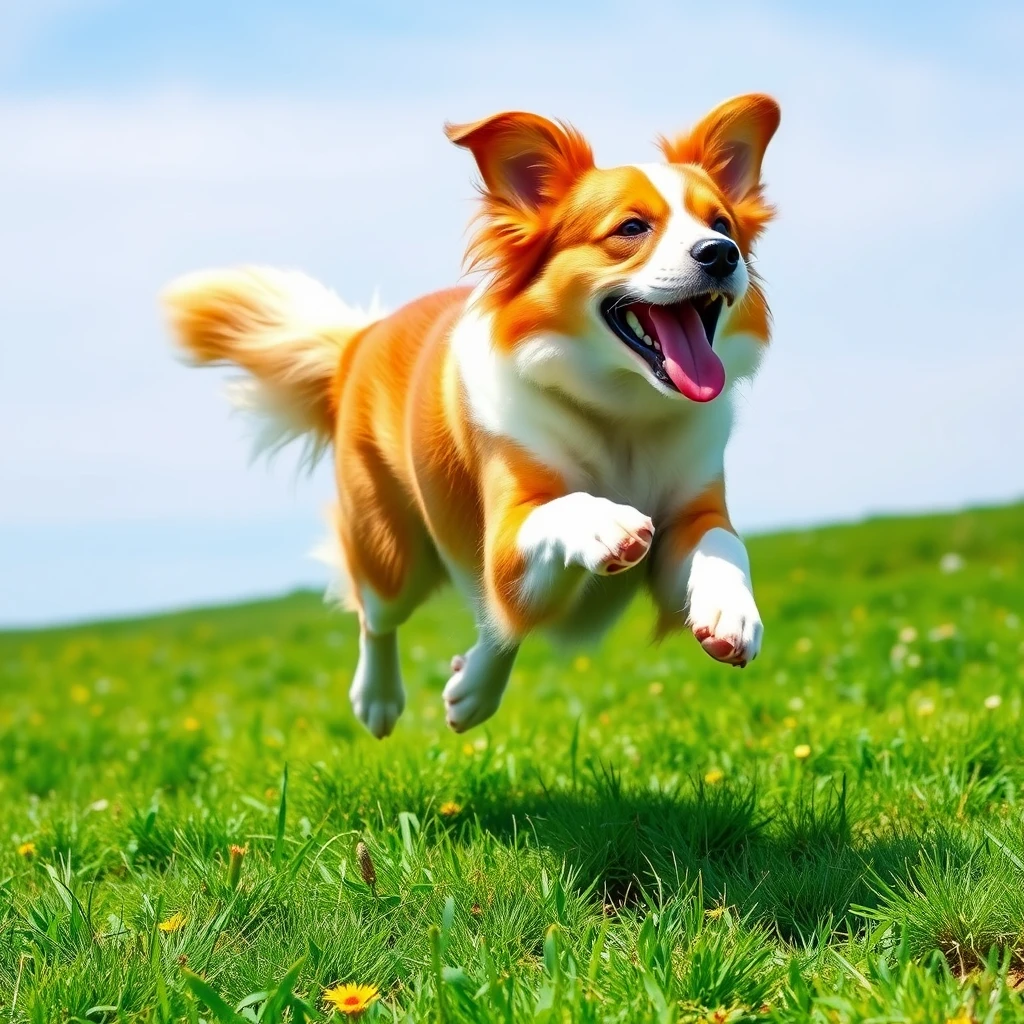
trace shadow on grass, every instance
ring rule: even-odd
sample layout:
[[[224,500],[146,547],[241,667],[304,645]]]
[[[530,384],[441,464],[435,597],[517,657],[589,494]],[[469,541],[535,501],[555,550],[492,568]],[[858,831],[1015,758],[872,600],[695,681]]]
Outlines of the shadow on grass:
[[[538,846],[553,858],[553,869],[565,865],[580,886],[589,887],[607,905],[616,909],[638,900],[641,890],[674,890],[700,877],[708,905],[727,903],[777,932],[786,941],[806,942],[816,936],[863,932],[866,923],[851,908],[878,905],[878,885],[912,879],[923,854],[940,853],[958,860],[970,856],[959,841],[945,835],[859,834],[850,824],[844,792],[817,799],[799,797],[794,803],[769,810],[760,805],[756,790],[698,786],[688,795],[624,789],[612,771],[598,770],[592,783],[573,790],[545,791],[516,800],[474,800],[474,812],[481,828],[506,842],[528,831]]]

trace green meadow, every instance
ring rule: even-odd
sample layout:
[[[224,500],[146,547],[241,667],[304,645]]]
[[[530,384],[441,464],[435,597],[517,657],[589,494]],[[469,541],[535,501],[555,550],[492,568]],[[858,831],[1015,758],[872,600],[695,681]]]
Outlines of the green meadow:
[[[449,658],[472,644],[471,618],[450,593],[418,612],[401,637],[408,707],[391,739],[375,742],[352,717],[345,695],[356,655],[356,622],[312,594],[140,620],[0,635],[0,1021],[284,1021],[360,1019],[425,1021],[1024,1022],[1024,505],[945,516],[886,520],[751,539],[750,548],[767,641],[762,656],[744,672],[715,665],[688,636],[650,645],[651,609],[639,602],[599,648],[580,653],[527,642],[500,713],[483,727],[458,737],[445,728],[441,699]],[[344,1004],[346,983],[374,987]]]

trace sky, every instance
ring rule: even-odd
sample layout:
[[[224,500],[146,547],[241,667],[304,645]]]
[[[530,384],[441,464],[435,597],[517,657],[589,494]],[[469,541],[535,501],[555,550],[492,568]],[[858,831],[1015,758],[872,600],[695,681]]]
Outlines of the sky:
[[[234,0],[0,0],[0,625],[28,625],[144,612],[322,585],[326,571],[310,559],[333,488],[329,465],[304,478],[287,452],[270,465],[250,462],[250,427],[223,400],[224,372],[187,369],[174,357],[155,300],[161,287],[179,273],[207,266],[254,262],[304,269],[357,305],[377,294],[387,308],[459,279],[475,171],[467,154],[446,143],[440,126],[515,107],[570,120],[588,136],[603,166],[651,160],[655,135],[682,130],[723,99],[745,91],[769,91],[780,101],[784,117],[763,169],[779,214],[757,253],[776,323],[771,353],[758,380],[741,398],[739,423],[726,460],[730,506],[740,529],[757,531],[903,511],[999,502],[1024,496],[1024,332],[1018,311],[1024,227],[1024,70],[1024,9],[1014,3],[820,5],[809,2],[716,5],[618,0],[517,0],[516,4]]]

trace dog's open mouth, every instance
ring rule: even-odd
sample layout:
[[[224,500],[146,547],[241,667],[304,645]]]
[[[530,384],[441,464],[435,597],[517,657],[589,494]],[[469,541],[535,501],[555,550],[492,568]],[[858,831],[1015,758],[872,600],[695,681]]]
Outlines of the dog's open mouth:
[[[658,305],[642,302],[628,302],[621,296],[607,298],[601,306],[602,316],[615,334],[647,362],[655,379],[695,402],[707,402],[717,397],[725,387],[725,372],[722,362],[713,350],[714,337],[724,298],[720,293],[708,293],[673,305]]]

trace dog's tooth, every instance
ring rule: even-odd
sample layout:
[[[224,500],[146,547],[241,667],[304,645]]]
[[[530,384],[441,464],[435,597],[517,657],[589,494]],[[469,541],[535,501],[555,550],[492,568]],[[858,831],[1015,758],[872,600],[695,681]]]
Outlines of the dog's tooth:
[[[628,325],[639,338],[643,335],[643,328],[636,314],[631,309],[625,313],[625,319]]]
[[[642,337],[642,341],[649,346],[652,344],[652,340],[650,336],[645,333]]]

